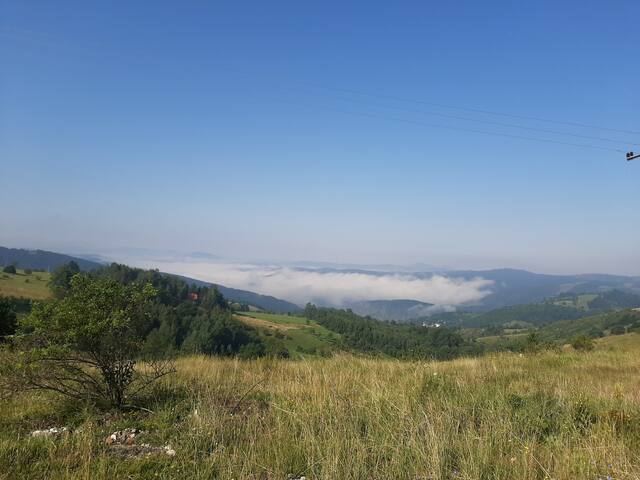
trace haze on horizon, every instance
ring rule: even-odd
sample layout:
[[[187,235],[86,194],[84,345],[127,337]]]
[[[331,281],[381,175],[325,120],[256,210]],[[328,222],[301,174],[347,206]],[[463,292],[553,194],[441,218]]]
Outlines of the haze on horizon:
[[[0,245],[132,258],[131,249],[182,252],[204,251],[235,261],[284,263],[306,261],[358,264],[427,264],[460,269],[515,267],[546,273],[608,273],[640,275],[640,161],[625,163],[623,151],[640,148],[640,131],[636,31],[623,25],[640,16],[639,3],[542,2],[533,6],[503,2],[500,19],[475,1],[455,6],[414,3],[369,9],[367,4],[327,2],[314,6],[294,2],[241,4],[158,3],[135,8],[125,1],[102,6],[73,1],[62,4],[3,3],[0,24],[0,196]],[[532,117],[607,127],[614,131],[519,118]],[[492,115],[479,110],[518,116]]]

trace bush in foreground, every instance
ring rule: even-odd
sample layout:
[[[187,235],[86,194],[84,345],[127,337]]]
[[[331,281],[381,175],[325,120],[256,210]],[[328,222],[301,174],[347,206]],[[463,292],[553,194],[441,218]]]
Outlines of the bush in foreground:
[[[123,285],[114,281],[102,279],[94,280],[81,275],[72,277],[68,294],[63,298],[49,303],[37,304],[30,315],[21,322],[21,332],[4,350],[0,373],[5,390],[12,392],[28,390],[50,390],[74,399],[109,404],[116,407],[123,407],[128,399],[148,387],[157,379],[172,371],[171,363],[160,360],[146,361],[143,369],[135,369],[151,322],[150,303],[156,292],[151,286]]]

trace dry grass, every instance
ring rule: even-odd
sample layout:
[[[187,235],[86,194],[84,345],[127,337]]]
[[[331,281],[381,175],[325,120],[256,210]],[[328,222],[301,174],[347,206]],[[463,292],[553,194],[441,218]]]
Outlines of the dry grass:
[[[620,337],[620,349],[612,339],[588,354],[569,352],[522,356],[507,354],[445,362],[406,362],[341,356],[297,362],[267,359],[251,361],[197,357],[180,359],[177,373],[150,400],[155,414],[109,414],[78,411],[76,406],[54,404],[49,397],[27,396],[4,405],[0,417],[0,478],[77,478],[286,479],[288,474],[303,475],[310,479],[560,479],[640,479],[640,334]],[[174,458],[121,459],[111,455],[100,440],[108,433],[125,425],[150,429],[150,443],[171,443],[178,453]],[[61,421],[83,430],[56,441],[27,438],[26,431]]]

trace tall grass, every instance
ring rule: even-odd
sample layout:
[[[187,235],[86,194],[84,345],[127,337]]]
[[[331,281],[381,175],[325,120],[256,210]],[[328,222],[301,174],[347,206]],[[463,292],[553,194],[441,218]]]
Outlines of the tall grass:
[[[304,361],[263,359],[251,361],[197,357],[183,358],[178,363],[178,374],[169,379],[148,399],[153,415],[140,412],[124,414],[79,409],[44,395],[28,395],[4,404],[0,416],[0,478],[77,478],[286,479],[289,474],[315,479],[562,479],[640,479],[640,345],[636,337],[617,348],[612,342],[589,353],[563,352],[521,356],[509,354],[444,362],[405,362],[344,356]],[[124,459],[114,456],[102,442],[107,433],[129,425],[150,430],[146,442],[157,444],[172,443],[177,456]],[[29,430],[56,424],[74,427],[76,432],[57,440],[28,438]]]

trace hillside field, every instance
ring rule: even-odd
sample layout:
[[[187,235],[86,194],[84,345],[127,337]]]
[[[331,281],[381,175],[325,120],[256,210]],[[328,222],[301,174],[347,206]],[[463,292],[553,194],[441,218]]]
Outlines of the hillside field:
[[[256,329],[261,339],[274,350],[286,349],[292,357],[297,358],[304,356],[327,355],[336,350],[340,344],[341,338],[339,334],[330,331],[316,322],[300,316],[264,313],[260,312],[243,312],[234,317],[249,326]]]
[[[389,480],[466,479],[515,480],[640,479],[640,333],[604,338],[591,353],[570,352],[523,355],[506,353],[444,362],[409,362],[356,357],[348,355],[292,361],[265,358],[247,361],[199,356],[178,359],[178,372],[159,385],[145,403],[153,412],[101,412],[40,393],[25,394],[4,402],[0,414],[0,478],[80,479],[245,479],[284,480],[288,478]],[[171,444],[176,456],[157,455],[125,458],[104,443],[106,435],[125,427],[136,427],[148,431],[139,441],[157,445]],[[57,438],[30,438],[30,430],[66,425],[72,431]]]
[[[50,278],[50,274],[45,272],[33,272],[28,275],[24,273],[24,270],[18,269],[16,274],[11,274],[0,272],[0,296],[26,298],[37,300],[47,299],[51,297],[51,293],[48,286]]]

